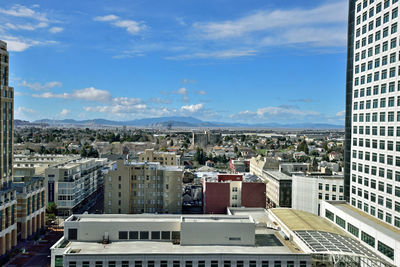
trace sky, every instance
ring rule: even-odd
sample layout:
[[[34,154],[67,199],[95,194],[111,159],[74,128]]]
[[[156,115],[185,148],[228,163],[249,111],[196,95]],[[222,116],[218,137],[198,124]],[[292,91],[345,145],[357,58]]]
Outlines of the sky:
[[[66,1],[46,0],[35,0],[18,1],[0,0],[0,40],[7,41],[10,54],[10,84],[15,89],[15,118],[33,121],[39,119],[75,119],[79,120],[100,118],[124,121],[145,118],[171,116],[192,116],[205,121],[256,123],[297,123],[304,122],[344,124],[346,50],[347,28],[347,1],[337,0],[170,0],[166,1],[144,0],[70,0]]]

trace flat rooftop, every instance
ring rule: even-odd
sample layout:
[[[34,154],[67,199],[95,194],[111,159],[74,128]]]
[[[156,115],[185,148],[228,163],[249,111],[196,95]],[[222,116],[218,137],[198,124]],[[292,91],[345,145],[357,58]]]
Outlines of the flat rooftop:
[[[276,240],[271,236],[266,236],[268,241],[266,246],[221,246],[215,245],[199,246],[185,245],[187,246],[176,245],[171,242],[149,241],[137,241],[115,242],[104,245],[100,243],[90,242],[72,242],[67,245],[70,249],[66,254],[92,255],[107,254],[114,254],[118,255],[123,254],[137,254],[141,255],[152,254],[198,254],[202,255],[207,254],[294,254],[288,247],[277,244],[272,240]]]
[[[263,208],[243,208],[229,207],[228,210],[229,213],[233,215],[247,216],[251,216],[257,224],[266,224],[267,222],[267,214],[265,209]]]
[[[279,171],[275,171],[270,170],[266,171],[262,171],[264,172],[268,175],[272,177],[277,180],[292,180],[292,177],[287,175],[286,174]]]
[[[320,231],[332,233],[345,236],[348,236],[348,234],[332,223],[328,220],[308,212],[286,208],[277,208],[269,210],[273,213],[292,231]]]
[[[246,214],[234,216],[230,215],[201,215],[203,216],[195,215],[176,215],[156,214],[158,215],[150,214],[129,214],[125,215],[105,214],[100,215],[92,214],[83,214],[81,215],[74,215],[68,218],[66,222],[70,221],[87,222],[173,222],[180,223],[181,221],[188,222],[208,222],[231,223],[253,223],[250,217]]]
[[[182,221],[185,222],[195,222],[199,223],[203,222],[212,223],[220,222],[225,223],[253,223],[249,216],[226,216],[222,217],[218,216],[209,216],[195,217],[189,216],[191,217],[182,216]]]
[[[357,209],[346,203],[328,202],[332,205],[360,221],[374,228],[383,233],[384,233],[392,238],[394,238],[399,241],[400,241],[400,230],[394,227],[383,222],[372,216]]]

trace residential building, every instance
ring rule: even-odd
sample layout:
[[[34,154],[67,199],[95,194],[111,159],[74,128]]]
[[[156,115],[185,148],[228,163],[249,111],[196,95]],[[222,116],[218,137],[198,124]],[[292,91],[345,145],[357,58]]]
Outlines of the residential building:
[[[130,162],[119,159],[116,169],[110,171],[106,177],[105,183],[104,198],[105,213],[120,213],[124,214],[151,213],[181,213],[182,205],[182,188],[183,168],[178,166],[163,166],[157,162]]]
[[[139,152],[138,155],[138,161],[141,162],[158,162],[162,165],[169,166],[179,166],[180,164],[180,155],[178,155],[174,152],[158,152],[153,150],[155,149],[147,149],[143,152]]]
[[[232,172],[237,173],[249,172],[250,170],[250,162],[249,160],[239,159],[236,160],[232,158],[231,160],[230,158],[229,168]]]
[[[270,171],[263,171],[263,173],[260,177],[265,184],[267,189],[266,192],[266,207],[270,208],[281,207],[285,207],[290,208],[292,204],[292,177],[282,172],[269,170]]]
[[[339,227],[328,220],[309,213],[288,209],[275,209],[267,210],[258,208],[228,208],[228,215],[173,215],[147,214],[135,215],[109,214],[103,215],[87,214],[70,216],[64,223],[64,235],[51,249],[51,266],[133,266],[140,267],[145,266],[162,267],[185,266],[209,267],[228,266],[246,267],[269,266],[293,266],[300,267],[323,266],[393,266],[359,243]]]
[[[1,176],[0,181],[0,255],[4,254],[17,244],[17,208],[16,189],[12,186],[13,176],[12,178],[13,148],[13,117],[14,91],[12,87],[9,87],[9,55],[7,49],[7,43],[0,41],[0,105],[0,126],[2,130],[0,136],[0,170]]]
[[[80,158],[75,160],[70,161],[51,166],[45,169],[45,185],[47,188],[47,194],[46,203],[55,202],[57,206],[57,211],[60,216],[68,216],[80,208],[82,204],[90,198],[94,196],[103,185],[103,171],[107,166],[107,159]]]
[[[263,171],[268,170],[278,170],[279,168],[279,162],[273,158],[269,157],[264,157],[258,156],[250,159],[250,173],[256,175],[260,177],[263,175]]]
[[[20,179],[15,178],[15,182],[13,184],[17,191],[17,234],[18,240],[24,240],[33,235],[45,226],[45,213],[46,211],[44,177],[31,177],[28,179]]]
[[[198,147],[202,147],[213,146],[219,143],[222,139],[222,137],[220,133],[215,133],[211,131],[205,131],[203,132],[193,132],[192,135],[192,141],[191,143],[193,148]]]
[[[266,185],[259,178],[254,180],[243,178],[243,175],[222,174],[218,174],[218,179],[208,178],[202,179],[203,191],[203,209],[205,214],[225,214],[228,207],[249,207],[266,208]]]
[[[344,188],[345,198],[349,205],[344,207],[332,205],[322,210],[322,215],[327,216],[333,214],[346,229],[349,228],[360,233],[356,236],[362,243],[367,244],[379,255],[398,266],[400,265],[400,247],[397,240],[385,239],[383,235],[395,238],[400,235],[393,228],[400,229],[400,145],[399,139],[400,133],[400,104],[397,100],[400,95],[399,87],[400,83],[398,70],[400,63],[398,55],[400,51],[398,27],[400,2],[396,0],[370,1],[363,0],[350,0],[349,5],[348,40],[346,92],[345,143]],[[371,227],[379,225],[383,227],[376,227],[371,232]],[[326,214],[327,208],[330,213]]]
[[[292,177],[292,208],[295,209],[309,212],[320,216],[320,202],[323,200],[329,201],[330,200],[344,200],[344,180],[343,175],[324,175],[320,174],[314,175],[310,173],[305,174],[294,174]]]
[[[295,173],[302,172],[304,173],[310,170],[310,164],[308,163],[283,163],[279,164],[279,171],[282,172],[287,173],[285,174],[291,175],[291,173]]]

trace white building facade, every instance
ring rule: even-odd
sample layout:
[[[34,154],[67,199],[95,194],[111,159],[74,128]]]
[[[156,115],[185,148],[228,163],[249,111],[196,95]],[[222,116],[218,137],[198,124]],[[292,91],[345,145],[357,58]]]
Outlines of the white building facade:
[[[400,132],[400,78],[399,14],[400,2],[396,0],[349,0],[347,81],[346,82],[346,121],[345,165],[344,169],[345,181],[344,187],[345,199],[362,217],[354,216],[350,209],[339,209],[329,210],[333,215],[338,214],[340,224],[348,227],[347,220],[365,234],[358,237],[380,255],[400,265],[399,259],[400,249],[397,243],[382,237],[384,233],[374,233],[384,229],[395,229],[390,233],[394,237],[398,236],[396,229],[400,229],[400,144],[399,140]],[[385,226],[372,230],[370,226],[375,224]],[[367,219],[366,223],[356,223],[356,219]],[[326,212],[322,211],[322,216],[327,216]],[[367,236],[369,232],[375,237]]]

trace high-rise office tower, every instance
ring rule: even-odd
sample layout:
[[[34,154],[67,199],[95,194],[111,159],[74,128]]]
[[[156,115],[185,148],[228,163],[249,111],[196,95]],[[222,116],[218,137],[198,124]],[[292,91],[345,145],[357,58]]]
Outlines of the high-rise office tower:
[[[16,207],[17,203],[16,196],[16,191],[12,184],[13,143],[13,88],[9,86],[8,82],[9,78],[9,56],[6,43],[0,41],[0,116],[0,125],[1,129],[0,138],[0,175],[1,173],[0,184],[0,256],[17,244],[17,211]]]
[[[322,215],[332,220],[356,237],[369,247],[374,249],[386,259],[399,266],[400,262],[400,86],[400,22],[399,18],[400,0],[349,0],[347,73],[346,84],[346,114],[345,125],[346,133],[345,156],[345,196],[347,204],[325,203]]]

